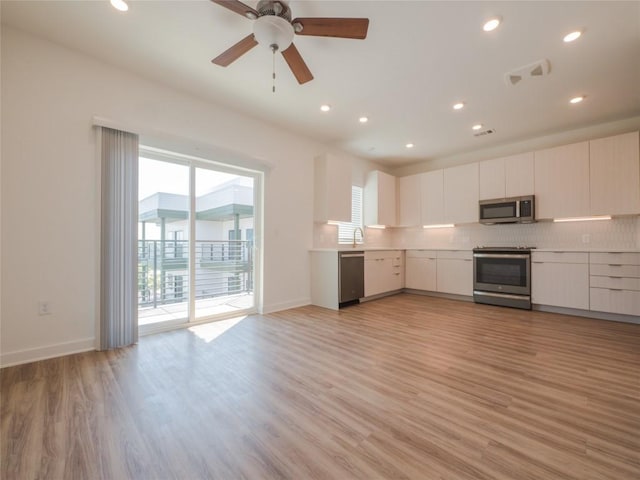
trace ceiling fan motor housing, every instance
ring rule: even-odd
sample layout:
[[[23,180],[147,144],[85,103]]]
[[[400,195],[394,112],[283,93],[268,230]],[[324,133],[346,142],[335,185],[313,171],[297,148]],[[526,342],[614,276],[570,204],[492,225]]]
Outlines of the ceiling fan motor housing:
[[[259,14],[259,18],[260,17],[268,15],[282,18],[286,20],[290,23],[291,21],[291,11],[289,7],[286,3],[280,1],[274,0],[260,0],[257,5],[256,10]]]

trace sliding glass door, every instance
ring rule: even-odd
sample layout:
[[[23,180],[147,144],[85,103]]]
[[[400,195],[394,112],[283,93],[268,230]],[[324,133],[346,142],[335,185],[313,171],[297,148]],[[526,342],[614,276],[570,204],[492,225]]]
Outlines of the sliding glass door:
[[[256,247],[254,239],[261,226],[256,220],[259,207],[261,176],[257,173],[145,148],[141,148],[139,176],[138,281],[139,322],[141,333],[166,328],[176,324],[216,319],[254,311],[256,304]]]

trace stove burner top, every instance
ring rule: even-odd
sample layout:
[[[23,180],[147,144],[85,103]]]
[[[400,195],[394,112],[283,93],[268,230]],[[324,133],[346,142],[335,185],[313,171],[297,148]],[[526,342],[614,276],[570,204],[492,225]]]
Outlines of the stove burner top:
[[[537,247],[523,246],[478,246],[473,249],[474,252],[491,251],[513,252],[517,252],[530,251]]]

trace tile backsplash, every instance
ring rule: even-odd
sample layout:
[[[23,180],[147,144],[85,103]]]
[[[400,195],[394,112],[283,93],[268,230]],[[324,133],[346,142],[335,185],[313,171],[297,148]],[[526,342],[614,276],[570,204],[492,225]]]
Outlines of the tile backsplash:
[[[397,229],[393,231],[393,245],[399,248],[448,248],[463,249],[478,246],[532,246],[537,248],[580,249],[640,249],[640,217],[634,216],[602,221],[555,223],[548,221],[529,224],[487,225],[474,224],[442,229],[429,229],[417,228]]]
[[[486,225],[474,224],[441,229],[424,229],[420,227],[411,228],[365,229],[365,247],[373,247],[409,249],[413,248],[428,249],[468,249],[478,246],[531,246],[539,248],[564,249],[640,249],[640,216],[617,218],[605,221],[555,223],[548,221],[539,222],[532,224]],[[337,225],[314,224],[314,248],[337,248]]]

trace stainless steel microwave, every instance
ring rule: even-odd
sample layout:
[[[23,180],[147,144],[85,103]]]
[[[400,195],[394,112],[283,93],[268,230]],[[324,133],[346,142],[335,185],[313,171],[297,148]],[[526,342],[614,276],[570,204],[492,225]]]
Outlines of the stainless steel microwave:
[[[501,199],[483,200],[479,202],[479,222],[485,224],[516,223],[530,223],[535,222],[535,195],[515,197]]]

